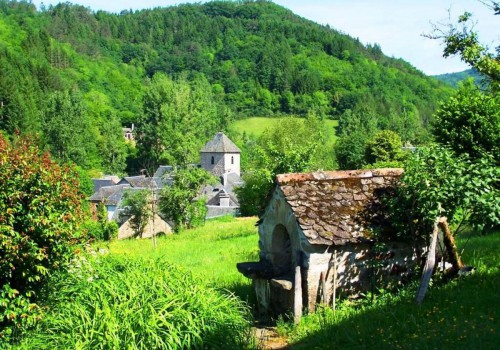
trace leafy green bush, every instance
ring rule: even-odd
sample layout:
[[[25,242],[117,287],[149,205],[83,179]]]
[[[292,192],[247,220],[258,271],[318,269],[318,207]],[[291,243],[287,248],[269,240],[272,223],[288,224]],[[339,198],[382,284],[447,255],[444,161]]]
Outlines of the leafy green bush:
[[[471,158],[476,159],[482,158],[486,152],[495,156],[497,164],[499,164],[500,144],[500,99],[497,95],[484,93],[470,82],[461,86],[456,95],[451,98],[445,103],[442,104],[435,114],[435,121],[433,131],[437,141],[450,148],[458,154],[468,154]]]
[[[49,295],[50,311],[33,333],[26,336],[20,348],[39,349],[181,349],[203,348],[240,349],[248,347],[249,333],[248,311],[242,302],[234,296],[225,294],[203,285],[186,271],[168,264],[163,260],[119,258],[111,256],[98,256],[78,259],[73,272],[58,275],[52,282]]]
[[[393,221],[398,227],[401,234],[409,238],[429,235],[436,217],[445,215],[455,231],[467,224],[478,229],[491,228],[500,225],[500,195],[498,185],[500,178],[500,168],[496,166],[492,158],[485,158],[473,161],[466,157],[456,157],[451,150],[441,147],[434,147],[426,148],[422,147],[409,156],[405,164],[405,171],[401,179],[402,185],[397,188],[395,197],[390,199],[390,204]]]
[[[72,168],[60,165],[53,161],[48,153],[42,154],[36,146],[26,138],[19,138],[11,143],[0,135],[0,301],[0,340],[7,340],[16,328],[32,325],[40,316],[39,310],[35,303],[35,298],[40,288],[45,282],[50,273],[63,267],[65,263],[73,254],[74,233],[83,217],[77,174]]]

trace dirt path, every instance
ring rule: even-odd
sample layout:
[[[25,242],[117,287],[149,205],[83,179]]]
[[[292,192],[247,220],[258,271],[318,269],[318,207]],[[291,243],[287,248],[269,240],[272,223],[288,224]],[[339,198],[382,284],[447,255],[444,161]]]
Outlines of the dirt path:
[[[258,340],[258,344],[263,350],[278,349],[290,349],[287,339],[277,334],[275,327],[260,327],[258,328],[254,328],[255,335]]]

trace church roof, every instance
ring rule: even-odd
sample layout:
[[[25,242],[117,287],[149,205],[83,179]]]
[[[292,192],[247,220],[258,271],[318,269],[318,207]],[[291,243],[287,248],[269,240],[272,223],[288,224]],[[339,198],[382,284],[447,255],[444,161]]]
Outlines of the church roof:
[[[201,151],[203,153],[241,153],[240,149],[222,132],[218,132],[213,139],[209,141]]]

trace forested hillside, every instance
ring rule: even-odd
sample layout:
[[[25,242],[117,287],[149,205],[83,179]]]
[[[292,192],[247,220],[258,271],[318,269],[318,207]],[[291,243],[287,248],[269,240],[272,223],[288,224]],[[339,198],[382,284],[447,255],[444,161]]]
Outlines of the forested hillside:
[[[121,126],[136,123],[144,131],[151,126],[150,106],[143,106],[143,98],[149,88],[149,101],[155,101],[155,87],[150,87],[154,74],[162,73],[185,88],[193,99],[202,95],[203,103],[197,107],[211,106],[208,116],[199,115],[188,125],[198,125],[208,118],[218,118],[207,122],[202,131],[194,130],[182,152],[196,156],[198,148],[218,129],[225,129],[230,120],[252,116],[295,115],[304,116],[313,113],[321,118],[349,119],[351,115],[369,115],[379,129],[391,129],[402,135],[404,141],[418,142],[426,138],[426,128],[439,101],[450,95],[450,88],[418,71],[405,61],[385,56],[378,44],[365,46],[357,40],[327,26],[320,26],[268,1],[212,2],[113,14],[67,3],[37,9],[28,1],[0,1],[0,128],[5,134],[36,132],[40,134],[40,143],[50,149],[58,159],[73,161],[85,168],[111,172],[123,172],[126,168],[126,157],[133,165],[134,151],[122,141]],[[187,134],[185,126],[177,138]],[[174,122],[168,130],[177,130]]]
[[[454,87],[458,87],[459,82],[463,81],[470,78],[473,78],[476,84],[482,84],[484,81],[484,77],[475,69],[472,68],[470,69],[459,72],[453,73],[449,73],[438,75],[432,76],[437,79]]]

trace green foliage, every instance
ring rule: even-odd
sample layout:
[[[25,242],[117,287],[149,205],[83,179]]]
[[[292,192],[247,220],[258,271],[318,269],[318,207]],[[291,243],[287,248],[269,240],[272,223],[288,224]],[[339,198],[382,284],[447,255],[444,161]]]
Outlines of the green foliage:
[[[446,103],[442,104],[435,114],[435,123],[433,131],[437,141],[450,148],[458,154],[465,154],[474,159],[482,158],[486,152],[496,156],[497,163],[500,161],[498,157],[500,153],[500,98],[497,96],[486,94],[481,91],[470,82],[461,86],[455,96],[451,97]]]
[[[75,239],[74,234],[83,218],[81,206],[82,196],[76,171],[68,166],[62,166],[53,161],[48,153],[43,154],[28,138],[17,138],[11,143],[0,135],[0,211],[0,305],[0,338],[4,341],[8,339],[12,330],[33,325],[40,316],[40,310],[35,302],[39,290],[44,284],[51,273],[64,267],[67,260],[73,255]]]
[[[382,130],[377,132],[373,138],[367,142],[366,147],[366,161],[371,164],[383,162],[388,162],[397,161],[402,158],[402,142],[400,136],[396,133],[392,131],[388,130]]]
[[[103,203],[99,203],[96,209],[97,213],[97,221],[92,220],[88,220],[85,224],[83,230],[86,237],[91,238],[95,240],[101,240],[110,241],[116,238],[118,234],[118,226],[116,222],[112,221],[108,221],[108,215],[106,207]]]
[[[342,115],[339,121],[339,126],[340,136],[335,146],[335,155],[340,169],[346,170],[351,169],[360,169],[364,167],[370,167],[391,165],[402,166],[398,163],[402,158],[401,150],[402,142],[400,135],[396,132],[392,130],[378,130],[384,123],[375,115],[368,111],[363,111],[355,113],[349,110]]]
[[[324,144],[325,140],[321,122],[315,115],[311,115],[304,121],[294,118],[284,118],[275,123],[273,127],[266,130],[258,139],[251,149],[253,158],[249,160],[249,168],[244,178],[245,184],[235,190],[240,202],[240,208],[242,215],[255,215],[262,212],[266,203],[267,196],[272,188],[275,176],[279,174],[297,172],[302,172],[312,169],[317,164],[321,164],[316,157],[318,149]]]
[[[480,43],[478,34],[474,29],[473,17],[471,13],[466,12],[458,18],[458,25],[450,24],[444,28],[435,28],[433,38],[438,38],[443,40],[445,47],[443,56],[447,57],[458,54],[462,60],[472,66],[480,73],[488,78],[492,91],[497,91],[500,87],[500,46],[495,47],[496,55],[488,49],[488,47]],[[491,1],[489,6],[497,16],[499,13],[499,8],[498,3]]]
[[[460,83],[466,80],[473,79],[475,84],[479,86],[484,85],[484,77],[476,70],[472,68],[460,72],[440,74],[441,75],[434,75],[433,77],[454,87],[458,88]]]
[[[153,77],[151,84],[145,94],[143,115],[137,126],[140,135],[137,141],[139,156],[145,167],[151,171],[161,164],[168,164],[185,166],[198,160],[201,147],[219,128],[226,126],[220,119],[219,111],[212,95],[210,87],[205,78],[201,77],[190,83],[184,78],[174,80],[162,74],[158,74]]]
[[[134,231],[136,237],[142,238],[145,229],[153,214],[152,209],[152,204],[151,191],[144,189],[132,190],[125,191],[123,195],[122,205],[124,210],[121,214],[124,218],[129,218],[130,226]]]
[[[440,147],[421,148],[409,156],[405,164],[405,171],[401,179],[402,185],[396,189],[396,195],[389,200],[391,207],[393,221],[397,227],[400,235],[410,240],[420,237],[426,237],[431,233],[434,220],[439,216],[446,216],[453,227],[458,230],[460,226],[466,223],[479,229],[494,227],[500,223],[500,193],[498,187],[498,182],[500,178],[500,171],[491,160],[485,158],[479,162],[472,162],[465,157],[457,158],[450,150]]]
[[[41,132],[56,157],[73,160],[86,169],[95,168],[104,172],[123,173],[129,151],[128,172],[143,169],[153,170],[158,163],[182,164],[196,162],[199,149],[215,132],[227,128],[229,117],[298,115],[304,117],[311,111],[323,119],[341,116],[347,110],[369,110],[378,117],[378,128],[395,130],[407,141],[425,140],[425,129],[438,102],[451,93],[451,89],[427,77],[404,61],[386,57],[378,45],[363,45],[357,40],[330,28],[312,23],[269,1],[218,2],[184,5],[113,14],[66,3],[46,7],[37,12],[32,4],[21,1],[2,1],[0,13],[0,129],[11,135],[18,129],[22,132]],[[134,149],[125,147],[119,127],[132,124],[151,125],[137,132],[144,142],[137,157],[133,156]],[[168,75],[176,84],[176,89],[168,95],[178,100],[165,103],[159,91],[143,83],[158,73]],[[164,114],[147,104],[146,100],[158,106],[163,104]],[[161,115],[173,123],[153,120]],[[184,113],[190,107],[193,113]]]
[[[136,259],[109,256],[81,257],[76,261],[71,273],[61,274],[52,279],[48,297],[50,308],[45,318],[33,333],[26,336],[20,347],[27,349],[74,349],[78,348],[93,349],[182,349],[205,348],[247,348],[251,340],[250,333],[249,312],[240,300],[233,296],[222,293],[204,285],[185,270],[169,264],[163,259]]]
[[[99,168],[99,160],[97,146],[95,142],[96,132],[92,124],[92,120],[89,119],[83,99],[80,94],[75,91],[66,91],[64,92],[55,92],[49,96],[46,107],[43,113],[43,130],[45,138],[50,147],[52,154],[57,158],[65,162],[71,161],[81,166],[86,169]]]
[[[206,170],[200,168],[190,167],[188,168],[179,168],[174,171],[174,180],[172,185],[164,187],[161,191],[159,201],[160,211],[164,214],[166,218],[172,221],[174,225],[174,230],[177,232],[184,228],[191,228],[203,224],[206,214],[205,199],[197,197],[202,186],[213,180],[211,176]]]

